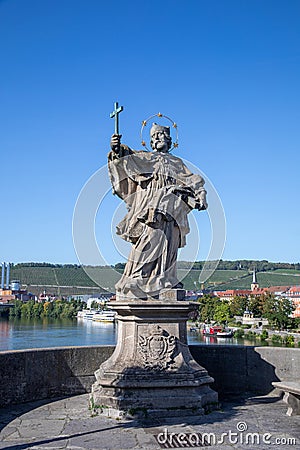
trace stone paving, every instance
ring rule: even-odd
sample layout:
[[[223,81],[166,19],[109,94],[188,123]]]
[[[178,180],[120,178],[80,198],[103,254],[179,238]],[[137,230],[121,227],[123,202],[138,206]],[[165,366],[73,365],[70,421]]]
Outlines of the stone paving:
[[[122,449],[144,449],[148,450],[164,448],[203,448],[227,450],[232,449],[268,449],[272,448],[285,449],[300,449],[300,416],[287,417],[286,413],[287,407],[280,398],[273,394],[265,397],[253,397],[234,402],[224,402],[219,410],[204,416],[155,420],[145,419],[141,421],[131,420],[117,420],[94,414],[88,409],[88,395],[84,395],[52,401],[39,401],[0,409],[0,449],[15,450],[36,449],[69,449],[73,450]]]

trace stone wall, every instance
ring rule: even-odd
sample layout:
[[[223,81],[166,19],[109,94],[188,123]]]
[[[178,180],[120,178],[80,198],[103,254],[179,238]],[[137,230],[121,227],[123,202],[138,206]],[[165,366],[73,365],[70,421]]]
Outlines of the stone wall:
[[[94,373],[98,368],[113,352],[114,346],[95,346],[91,347],[71,347],[0,352],[0,407],[7,405],[41,399],[74,395],[90,391],[92,384],[95,380]],[[300,349],[295,349],[272,347],[255,347],[216,345],[190,345],[190,351],[197,362],[205,367],[215,380],[214,389],[218,391],[220,398],[238,396],[247,393],[264,395],[272,390],[272,381],[300,379]]]
[[[268,393],[273,389],[272,384],[273,381],[289,380],[300,380],[300,349],[279,347],[263,347],[227,345],[191,345],[190,350],[192,355],[197,362],[205,367],[210,375],[216,380],[212,387],[218,392],[221,398],[232,397],[239,396],[244,393],[258,394],[263,395]]]
[[[14,404],[41,399],[73,395],[88,392],[95,380],[94,373],[99,367],[113,352],[115,346],[99,346],[95,347],[69,347],[42,349],[24,350],[0,352],[0,407],[10,404]]]

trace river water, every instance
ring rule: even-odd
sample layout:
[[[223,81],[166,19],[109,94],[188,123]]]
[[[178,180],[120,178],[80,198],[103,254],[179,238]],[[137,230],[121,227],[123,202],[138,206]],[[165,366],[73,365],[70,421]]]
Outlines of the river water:
[[[94,322],[90,320],[80,319],[43,319],[36,320],[20,319],[11,320],[0,318],[0,351],[39,348],[70,346],[116,345],[117,335],[117,324]],[[189,344],[230,344],[235,345],[239,344],[244,345],[267,345],[257,341],[251,341],[242,339],[226,338],[204,337],[195,333],[188,332],[188,340]]]

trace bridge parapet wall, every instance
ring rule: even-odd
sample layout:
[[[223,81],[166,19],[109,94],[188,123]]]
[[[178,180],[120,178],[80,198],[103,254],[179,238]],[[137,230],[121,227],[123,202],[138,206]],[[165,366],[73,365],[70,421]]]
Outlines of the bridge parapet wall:
[[[23,402],[56,397],[76,395],[90,391],[95,380],[94,373],[104,361],[108,359],[113,352],[115,346],[90,346],[88,347],[69,347],[10,351],[0,352],[0,407]],[[252,347],[225,345],[191,345],[190,350],[195,360],[207,369],[210,375],[215,379],[215,383],[212,387],[218,391],[220,398],[238,397],[247,393],[254,395],[265,395],[273,389],[272,382],[277,381],[292,381],[300,378],[300,350],[277,347]]]

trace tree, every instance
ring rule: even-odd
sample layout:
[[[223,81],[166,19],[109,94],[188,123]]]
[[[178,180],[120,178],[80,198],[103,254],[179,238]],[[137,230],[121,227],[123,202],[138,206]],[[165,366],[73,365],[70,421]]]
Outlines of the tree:
[[[238,296],[234,296],[230,301],[229,306],[230,315],[231,317],[238,316],[242,316],[247,307],[248,301],[247,297]]]
[[[41,303],[36,302],[33,306],[33,317],[36,318],[40,318],[43,313],[43,304]]]
[[[23,303],[21,306],[21,316],[24,317],[29,318],[33,317],[34,313],[34,304],[35,304],[34,300],[31,300],[26,303]]]
[[[44,309],[43,315],[46,317],[51,317],[52,315],[53,307],[53,303],[51,302],[46,301],[43,305],[43,309]]]
[[[230,316],[230,306],[228,302],[226,301],[222,301],[222,302],[217,305],[216,305],[214,313],[214,320],[219,323],[221,324],[225,324],[229,320]]]
[[[76,311],[75,306],[71,303],[65,303],[63,307],[63,309],[60,315],[61,318],[71,318],[75,316],[76,315]]]
[[[91,309],[98,309],[99,307],[99,303],[97,301],[93,301],[91,304]]]
[[[280,298],[276,297],[272,294],[264,295],[263,311],[262,312],[264,317],[266,317],[273,326],[278,329],[285,329],[289,327],[292,323],[292,313],[295,308],[291,300],[286,298]]]
[[[14,307],[12,308],[10,308],[9,316],[12,317],[19,318],[21,317],[21,313],[22,301],[17,299],[15,300],[14,301]]]
[[[248,309],[252,312],[254,317],[262,317],[263,315],[264,308],[265,296],[263,293],[262,295],[258,296],[251,295],[248,301]]]
[[[117,272],[122,273],[124,272],[125,264],[126,263],[118,263],[113,267],[115,268]]]
[[[51,316],[54,318],[59,318],[61,315],[64,309],[64,302],[61,300],[55,300],[53,303],[53,310]]]
[[[213,297],[209,295],[205,295],[203,296],[198,298],[199,308],[199,318],[202,322],[206,322],[208,323],[212,321],[213,319],[216,306],[219,301],[218,297]]]

